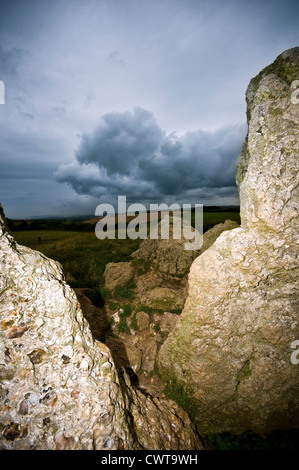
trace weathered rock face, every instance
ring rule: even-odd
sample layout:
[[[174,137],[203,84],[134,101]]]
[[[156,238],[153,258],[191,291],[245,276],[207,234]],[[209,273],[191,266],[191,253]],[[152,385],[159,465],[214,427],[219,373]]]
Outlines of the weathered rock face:
[[[123,447],[128,448],[134,446],[125,415],[123,399],[111,355],[106,346],[93,340],[87,323],[83,316],[75,294],[65,282],[60,265],[33,250],[17,245],[5,229],[3,212],[0,216],[1,249],[0,253],[1,275],[0,282],[1,302],[0,306],[1,328],[0,372],[1,376],[1,447],[5,449],[98,449]]]
[[[160,349],[158,360],[160,371],[171,386],[186,396],[193,416],[202,432],[209,431],[219,432],[226,431],[241,432],[250,429],[257,432],[266,432],[276,429],[291,429],[299,426],[299,366],[291,362],[292,342],[299,339],[298,268],[298,224],[299,103],[293,98],[294,80],[299,79],[299,47],[284,53],[250,82],[246,95],[248,107],[248,133],[237,167],[237,181],[239,186],[241,205],[241,227],[222,233],[212,246],[193,262],[189,276],[189,294],[179,322]]]
[[[133,258],[143,258],[151,261],[156,270],[161,274],[167,276],[172,276],[176,278],[181,278],[186,276],[192,263],[198,254],[199,250],[186,250],[185,245],[187,241],[191,241],[184,237],[183,227],[184,227],[182,220],[177,216],[173,217],[169,216],[169,233],[168,231],[168,222],[166,225],[162,222],[159,222],[158,229],[159,238],[155,239],[147,238],[142,242],[138,250],[132,254]],[[176,239],[173,235],[176,229],[180,229],[183,237]],[[200,239],[200,235],[197,231],[198,240]],[[168,219],[164,219],[167,223]],[[194,228],[192,233],[195,233]]]
[[[198,254],[200,255],[201,254],[209,248],[224,231],[231,230],[236,228],[239,226],[237,222],[230,220],[225,220],[225,222],[217,224],[207,231],[203,236],[203,243],[201,249],[200,249]]]
[[[105,284],[108,288],[112,290],[118,286],[123,286],[129,282],[133,277],[134,272],[133,268],[130,263],[126,262],[120,262],[118,263],[108,263],[105,270],[104,274]]]
[[[187,415],[176,406],[162,405],[134,390],[125,374],[123,378],[118,377],[110,351],[105,345],[93,339],[88,323],[83,316],[74,291],[66,284],[60,265],[40,253],[16,244],[12,236],[8,233],[2,209],[0,209],[0,326],[0,449],[7,449],[201,449],[202,445]]]
[[[258,76],[251,80],[246,95],[249,121],[248,126],[248,137],[245,142],[237,166],[237,182],[240,192],[242,225],[260,232],[273,232],[281,234],[283,238],[292,237],[292,233],[298,233],[298,207],[299,193],[297,176],[298,164],[298,150],[299,146],[298,135],[299,103],[294,100],[294,82],[299,79],[298,48],[294,48],[280,55],[275,62],[263,70]]]

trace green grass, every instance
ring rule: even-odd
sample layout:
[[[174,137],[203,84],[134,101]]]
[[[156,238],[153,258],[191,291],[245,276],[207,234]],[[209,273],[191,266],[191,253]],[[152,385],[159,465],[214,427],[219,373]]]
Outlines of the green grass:
[[[130,332],[130,330],[128,326],[125,318],[122,318],[118,324],[117,328],[118,330],[118,332],[125,333],[129,334]]]
[[[112,310],[119,310],[117,309],[121,308],[120,304],[112,302],[111,301],[108,305],[109,309]]]
[[[41,252],[47,256],[61,263],[65,274],[70,273],[74,280],[69,282],[72,287],[76,287],[96,289],[103,287],[103,274],[107,263],[112,262],[131,261],[130,254],[139,248],[140,240],[111,240],[107,239],[103,240],[98,240],[94,233],[89,233],[49,230],[31,230],[29,231],[17,231],[13,233],[16,240],[19,244],[24,245]],[[104,297],[108,294],[103,289],[102,293]]]
[[[136,312],[135,312],[132,317],[131,321],[130,326],[132,330],[137,331],[139,330],[139,327],[137,323]]]
[[[132,309],[130,305],[124,305],[121,312],[119,312],[119,317],[121,318],[125,318],[131,315],[132,311]]]
[[[116,286],[114,290],[114,293],[113,297],[117,300],[125,299],[132,300],[134,297],[134,290],[136,286],[135,282],[134,280],[130,280],[123,286]]]
[[[212,227],[217,224],[225,222],[225,220],[229,220],[236,221],[239,225],[240,223],[240,217],[239,212],[203,212],[203,223],[204,231]],[[192,214],[191,223],[194,224],[194,214]]]
[[[152,264],[151,260],[149,260],[142,258],[136,258],[131,261],[131,265],[137,269],[137,274],[139,275],[143,275],[149,272],[152,265]]]
[[[71,231],[68,224],[61,225],[47,222],[46,226],[53,226],[53,229],[41,230],[17,230],[13,232],[14,237],[18,243],[39,251],[50,258],[59,261],[62,265],[64,273],[73,276],[67,281],[72,288],[78,287],[93,290],[87,295],[99,305],[110,297],[110,293],[105,289],[103,275],[106,265],[110,262],[131,262],[135,268],[138,275],[145,274],[150,268],[150,262],[144,259],[134,260],[129,256],[138,249],[142,240],[124,240],[112,239],[99,240],[95,235],[94,231],[90,232]],[[227,219],[239,221],[239,212],[203,212],[204,228],[208,228]],[[115,292],[117,301],[133,299],[135,285],[130,281],[126,286],[118,287]],[[69,227],[65,230],[58,230],[62,226]],[[38,226],[43,227],[40,220]],[[158,312],[159,308],[154,310]]]

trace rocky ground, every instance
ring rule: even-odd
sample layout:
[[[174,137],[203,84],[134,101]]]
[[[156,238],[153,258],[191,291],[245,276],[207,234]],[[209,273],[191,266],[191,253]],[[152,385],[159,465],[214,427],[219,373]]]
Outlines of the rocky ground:
[[[150,395],[158,397],[165,397],[164,391],[165,385],[160,379],[156,368],[156,358],[161,346],[178,321],[188,293],[188,272],[193,261],[197,256],[205,251],[223,231],[230,230],[238,226],[236,222],[228,220],[215,226],[204,234],[202,248],[196,251],[186,251],[184,247],[185,239],[179,240],[146,239],[141,244],[137,252],[133,253],[131,262],[109,263],[104,274],[107,299],[105,307],[98,310],[97,318],[102,317],[102,322],[94,320],[94,308],[89,300],[79,296],[82,307],[87,316],[91,318],[91,328],[96,327],[99,338],[104,334],[104,340],[112,352],[116,365],[125,367],[135,385]]]

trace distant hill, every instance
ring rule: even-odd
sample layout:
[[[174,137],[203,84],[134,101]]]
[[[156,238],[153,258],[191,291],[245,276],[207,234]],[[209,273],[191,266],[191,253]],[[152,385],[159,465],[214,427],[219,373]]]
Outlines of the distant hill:
[[[31,218],[29,219],[7,219],[7,224],[11,231],[36,230],[60,230],[84,232],[92,232],[94,229],[97,222],[105,216],[100,217],[96,217],[93,215],[84,215],[86,216],[62,217]],[[203,206],[204,220],[204,231],[210,228],[217,223],[223,222],[226,218],[239,221],[239,206]],[[126,225],[135,218],[137,214],[127,214],[126,219]],[[150,212],[148,211],[142,215],[144,215],[144,222],[150,222]],[[161,213],[157,212],[154,217],[154,220],[161,220]],[[115,216],[115,225],[118,229],[118,213]],[[194,215],[193,213],[191,224],[194,220]],[[190,211],[194,213],[194,208]],[[233,214],[230,217],[229,213]]]

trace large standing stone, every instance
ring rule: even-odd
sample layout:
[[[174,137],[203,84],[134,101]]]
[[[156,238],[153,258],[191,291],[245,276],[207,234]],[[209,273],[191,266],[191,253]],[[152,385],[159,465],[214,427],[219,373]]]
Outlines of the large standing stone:
[[[247,430],[261,432],[299,427],[299,366],[291,361],[293,340],[299,340],[298,267],[298,244],[299,230],[298,209],[299,105],[294,97],[295,81],[299,79],[299,47],[283,53],[250,82],[246,95],[248,108],[248,134],[237,165],[237,181],[239,186],[241,205],[241,227],[222,233],[212,246],[193,262],[189,276],[189,294],[180,320],[160,350],[158,362],[161,373],[171,386],[187,398],[192,413],[200,430],[217,432],[226,431],[241,432]]]
[[[140,392],[135,391],[124,371],[124,377],[119,377],[110,351],[103,343],[94,340],[87,322],[83,315],[75,293],[67,284],[60,265],[38,252],[17,244],[8,232],[3,212],[0,205],[0,416],[0,449],[73,450],[162,449],[202,449],[203,445],[187,415],[175,405],[159,403]]]
[[[11,235],[6,231],[4,213],[0,209],[0,263],[1,267],[0,286],[0,374],[1,380],[0,403],[0,448],[5,449],[113,449],[138,447],[130,432],[125,413],[122,395],[114,364],[109,350],[105,345],[93,339],[87,322],[84,318],[74,292],[66,283],[59,263],[49,259],[40,253],[16,244]]]

